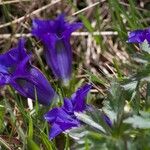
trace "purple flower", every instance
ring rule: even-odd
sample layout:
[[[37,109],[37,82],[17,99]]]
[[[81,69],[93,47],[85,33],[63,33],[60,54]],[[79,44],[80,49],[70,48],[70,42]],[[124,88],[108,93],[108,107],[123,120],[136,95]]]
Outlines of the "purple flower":
[[[102,113],[102,117],[105,122],[106,122],[109,127],[112,127],[112,122],[108,116],[104,113]]]
[[[49,134],[49,138],[52,139],[56,137],[56,136],[64,131],[65,131],[74,127],[76,127],[80,126],[81,122],[77,119],[74,113],[77,112],[82,112],[88,108],[88,106],[85,101],[87,95],[91,88],[91,85],[89,84],[87,84],[77,90],[71,97],[70,99],[64,99],[64,104],[63,106],[59,108],[55,108],[51,110],[47,113],[44,116],[45,120],[47,120],[52,126],[51,125],[51,130]]]
[[[140,30],[136,30],[129,33],[128,40],[129,43],[141,43],[145,41],[143,40],[147,40],[149,44],[150,42],[150,28],[148,29]]]
[[[25,42],[24,39],[22,39],[18,42],[18,46],[15,48],[13,48],[9,51],[4,54],[1,54],[0,57],[0,86],[8,84],[10,85],[17,90],[20,94],[24,96],[35,100],[35,96],[37,96],[37,98],[38,102],[45,105],[49,105],[51,101],[55,96],[55,93],[48,81],[39,69],[32,65],[31,65],[30,61],[31,55],[28,55],[24,47]]]
[[[82,27],[82,23],[68,23],[68,22],[64,20],[64,15],[60,15],[54,20],[41,20],[37,19],[33,20],[32,34],[36,37],[41,40],[44,45],[45,49],[44,53],[45,53],[46,60],[48,65],[52,70],[54,74],[56,77],[61,79],[65,82],[66,82],[70,79],[72,70],[72,52],[70,42],[71,33],[76,30]]]

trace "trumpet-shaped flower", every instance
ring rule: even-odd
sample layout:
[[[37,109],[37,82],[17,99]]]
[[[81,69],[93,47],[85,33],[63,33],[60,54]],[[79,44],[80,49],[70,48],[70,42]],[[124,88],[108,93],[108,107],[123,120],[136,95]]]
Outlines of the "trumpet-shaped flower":
[[[129,33],[128,40],[129,43],[142,43],[146,40],[147,40],[149,44],[150,42],[150,29],[145,29],[143,30],[136,30]]]
[[[49,138],[52,139],[62,132],[72,128],[80,126],[81,122],[76,118],[75,113],[76,112],[82,112],[88,108],[89,106],[85,103],[86,97],[91,88],[91,85],[89,84],[87,84],[77,90],[71,97],[70,99],[64,99],[64,104],[63,106],[59,108],[55,108],[51,110],[47,113],[44,116],[45,120],[47,120],[52,126],[51,125],[51,130],[49,134]]]
[[[48,81],[39,69],[32,65],[31,66],[30,59],[31,55],[28,55],[24,47],[24,39],[21,39],[19,42],[17,47],[12,49],[4,54],[1,54],[0,57],[0,86],[8,84],[10,85],[17,90],[20,94],[24,96],[35,100],[37,95],[37,98],[38,102],[44,105],[49,105],[51,101],[55,96],[55,93]]]
[[[70,42],[71,33],[76,30],[82,27],[82,24],[80,23],[68,23],[68,22],[64,20],[64,15],[60,15],[54,20],[41,20],[37,19],[33,20],[32,34],[36,37],[41,40],[44,45],[45,49],[44,51],[46,60],[48,65],[52,70],[54,75],[58,78],[62,79],[65,83],[66,82],[70,79],[72,70],[72,52]]]

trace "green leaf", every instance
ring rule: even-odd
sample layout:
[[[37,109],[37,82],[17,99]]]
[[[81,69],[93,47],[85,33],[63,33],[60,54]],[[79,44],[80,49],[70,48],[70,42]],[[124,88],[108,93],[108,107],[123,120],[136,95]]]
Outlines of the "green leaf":
[[[141,49],[146,52],[150,54],[150,46],[147,40],[146,40],[141,44],[140,45]]]
[[[27,138],[27,144],[28,150],[40,150],[39,146],[31,139],[29,138]]]
[[[146,129],[150,128],[150,119],[139,116],[134,115],[133,117],[130,117],[125,120],[124,119],[124,123],[130,124],[135,128]]]
[[[52,141],[49,140],[47,135],[43,132],[41,132],[40,135],[41,138],[43,143],[46,148],[46,150],[56,150],[56,148],[54,144],[53,145]]]
[[[107,100],[109,101],[109,105],[113,111],[118,113],[119,115],[122,111],[123,113],[123,111],[125,104],[125,100],[128,99],[128,93],[126,93],[126,92],[120,84],[114,81],[114,82],[111,83],[111,86],[109,90],[108,98]]]
[[[132,92],[136,89],[138,82],[136,81],[132,81],[127,83],[121,86],[123,87],[123,88],[128,91],[132,91]]]
[[[98,130],[103,133],[107,133],[106,132],[102,126],[101,126],[93,120],[92,119],[91,117],[85,114],[81,113],[79,113],[75,112],[75,116],[80,120],[90,126]]]
[[[64,135],[66,136],[66,141],[65,139],[66,143],[65,141],[65,146],[64,150],[70,150],[69,145],[69,138],[68,134]]]
[[[0,103],[0,133],[4,128],[4,123],[3,125],[4,120],[5,110],[5,106],[4,108],[3,104],[1,105]]]
[[[29,127],[28,132],[28,136],[31,140],[33,137],[33,122],[31,117],[29,117]]]
[[[114,66],[117,72],[118,78],[121,79],[122,79],[123,74],[120,69],[119,66],[119,65],[116,59],[114,57],[113,62]]]
[[[106,86],[106,81],[101,77],[97,75],[96,75],[89,71],[85,71],[90,77],[91,81],[97,83],[101,84],[105,86]]]

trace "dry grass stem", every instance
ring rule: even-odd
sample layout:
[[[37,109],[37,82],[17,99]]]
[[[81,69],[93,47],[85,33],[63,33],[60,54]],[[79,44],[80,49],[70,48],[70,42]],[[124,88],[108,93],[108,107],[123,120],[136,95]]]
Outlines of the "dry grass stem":
[[[57,0],[53,2],[48,4],[49,5],[46,5],[36,10],[31,13],[28,14],[24,16],[19,18],[7,23],[0,25],[0,28],[3,28],[11,25],[14,24],[18,23],[28,18],[33,16],[34,15],[35,15],[40,12],[52,6],[61,1],[62,0]]]
[[[0,1],[0,5],[12,4],[17,3],[24,2],[28,2],[32,0],[13,0],[11,1]]]
[[[72,16],[78,15],[78,14],[83,12],[93,7],[98,5],[99,4],[101,3],[99,2],[97,2],[93,4],[86,7],[85,8],[78,11],[72,14]],[[104,0],[104,1],[105,1],[106,0]],[[103,2],[103,1],[102,0],[102,2]]]
[[[71,35],[76,36],[81,36],[96,35],[100,35],[109,36],[118,35],[118,32],[114,31],[103,31],[101,32],[95,32],[91,33],[87,32],[73,32],[73,34]],[[30,37],[33,35],[30,33],[26,33],[28,34],[21,33],[23,34],[0,34],[0,39],[7,39],[11,37],[19,38],[20,37]]]

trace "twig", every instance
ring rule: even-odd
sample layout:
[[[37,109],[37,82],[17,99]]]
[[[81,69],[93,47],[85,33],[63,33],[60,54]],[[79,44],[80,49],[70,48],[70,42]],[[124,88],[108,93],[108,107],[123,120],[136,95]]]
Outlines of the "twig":
[[[0,5],[13,4],[14,3],[27,2],[32,0],[13,0],[11,1],[0,1]]]
[[[98,31],[94,32],[93,33],[91,32],[73,32],[73,34],[71,35],[76,36],[88,36],[89,34],[94,35],[118,35],[118,32],[114,31],[103,31],[99,32]]]
[[[97,2],[84,8],[72,14],[72,16],[74,16],[89,9],[101,3],[99,2]]]
[[[100,35],[109,36],[118,35],[118,32],[114,31],[103,31],[101,32],[95,32],[91,33],[87,32],[73,32],[72,35],[75,36],[88,36],[89,34],[94,35]],[[33,35],[30,33],[26,33],[28,34],[21,33],[23,34],[13,34],[15,35],[11,34],[0,34],[0,39],[7,39],[11,37],[19,38],[20,37],[30,37]]]
[[[149,12],[148,11],[148,10],[138,7],[134,7],[137,9],[141,11]],[[125,6],[130,7],[130,4],[129,4],[122,2],[118,2],[121,4]]]
[[[29,33],[27,34],[13,34],[15,35],[11,34],[0,34],[0,39],[7,39],[11,37],[19,38],[20,37],[31,37],[33,35]]]
[[[0,28],[3,28],[11,25],[14,24],[18,23],[26,19],[27,18],[28,18],[46,9],[52,6],[61,1],[62,0],[57,0],[53,2],[40,8],[36,10],[31,13],[19,18],[14,20],[11,22],[9,22],[5,24],[0,25]]]
[[[0,137],[0,143],[4,145],[8,150],[12,150],[10,146],[4,139]]]
[[[62,0],[57,0],[49,4],[44,6],[41,8],[36,10],[31,13],[19,18],[5,24],[0,25],[0,28],[3,28],[11,25],[14,24],[18,23],[26,19],[27,18],[28,18],[42,11],[55,4],[61,1]],[[85,9],[84,7],[83,9],[76,12],[71,15],[73,16],[78,15],[78,14],[83,12],[101,3],[99,2],[97,2],[93,4],[89,6],[88,5]],[[100,1],[102,2],[106,1],[104,0]],[[18,0],[15,1],[18,2]]]

